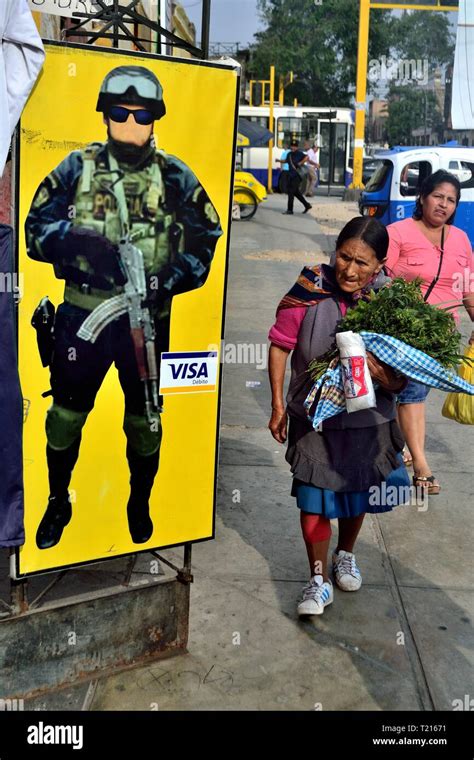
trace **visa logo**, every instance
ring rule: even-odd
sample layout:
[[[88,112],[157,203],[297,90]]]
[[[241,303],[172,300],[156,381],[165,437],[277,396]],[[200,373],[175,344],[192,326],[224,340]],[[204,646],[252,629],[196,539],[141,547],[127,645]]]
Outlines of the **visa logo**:
[[[202,377],[208,378],[207,362],[195,362],[174,364],[170,362],[169,366],[174,380],[181,379],[191,379],[196,378],[198,379]]]
[[[203,351],[187,352],[170,352],[161,354],[160,392],[164,395],[210,392],[215,392],[218,373],[218,351]]]

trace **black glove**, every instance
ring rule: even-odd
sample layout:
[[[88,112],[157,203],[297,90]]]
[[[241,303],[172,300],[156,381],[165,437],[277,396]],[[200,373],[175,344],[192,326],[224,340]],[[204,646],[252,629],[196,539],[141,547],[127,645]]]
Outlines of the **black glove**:
[[[72,225],[64,239],[61,248],[60,255],[66,261],[79,255],[84,256],[89,262],[91,266],[98,275],[108,275],[116,277],[120,271],[119,264],[118,247],[107,238],[94,230],[86,227]]]
[[[156,309],[160,309],[166,301],[172,297],[189,289],[186,285],[186,275],[172,264],[166,264],[159,272],[156,276],[150,276],[147,291],[147,302],[149,306]]]

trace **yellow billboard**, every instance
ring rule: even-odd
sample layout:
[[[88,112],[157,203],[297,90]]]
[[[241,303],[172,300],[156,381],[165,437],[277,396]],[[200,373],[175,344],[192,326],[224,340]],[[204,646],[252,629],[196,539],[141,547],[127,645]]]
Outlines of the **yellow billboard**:
[[[238,72],[230,66],[49,43],[44,69],[21,119],[17,159],[19,272],[24,283],[19,315],[19,365],[22,388],[28,411],[24,424],[25,544],[17,552],[17,576],[26,575],[155,548],[212,538],[214,525],[220,381],[218,347],[222,337],[238,96]]]

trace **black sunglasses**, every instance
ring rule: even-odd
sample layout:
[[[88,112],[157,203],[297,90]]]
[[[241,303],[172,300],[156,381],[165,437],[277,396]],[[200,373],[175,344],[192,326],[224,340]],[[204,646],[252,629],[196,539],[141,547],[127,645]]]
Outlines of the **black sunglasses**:
[[[154,119],[152,112],[146,109],[133,110],[120,106],[113,106],[109,109],[108,114],[109,118],[118,123],[125,123],[128,119],[130,114],[132,114],[137,124],[144,125],[149,125],[153,123]]]

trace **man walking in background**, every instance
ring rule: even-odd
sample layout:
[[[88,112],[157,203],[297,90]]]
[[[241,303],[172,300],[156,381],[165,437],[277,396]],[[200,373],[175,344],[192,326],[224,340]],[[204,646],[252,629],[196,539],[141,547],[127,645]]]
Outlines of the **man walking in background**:
[[[313,144],[306,152],[308,159],[307,165],[308,167],[308,180],[306,196],[309,197],[314,197],[314,192],[319,183],[319,148],[316,140]]]
[[[308,157],[303,151],[299,149],[298,142],[293,140],[290,144],[290,152],[288,153],[287,160],[289,166],[288,177],[288,201],[287,210],[283,213],[289,215],[293,215],[293,206],[295,197],[304,205],[304,214],[311,208],[311,204],[306,201],[301,191],[302,182],[307,178],[303,174],[303,165],[308,161]]]

